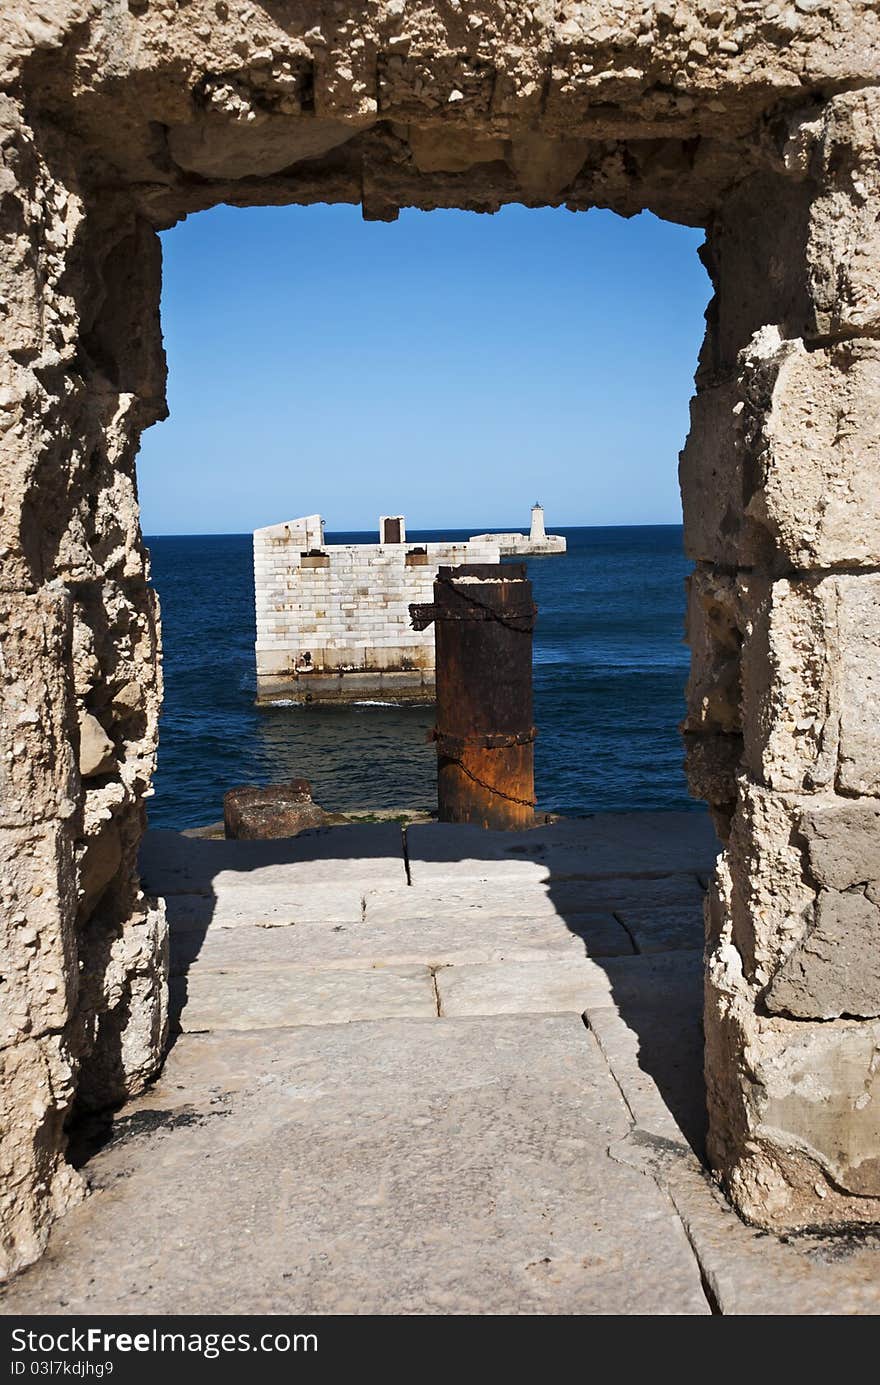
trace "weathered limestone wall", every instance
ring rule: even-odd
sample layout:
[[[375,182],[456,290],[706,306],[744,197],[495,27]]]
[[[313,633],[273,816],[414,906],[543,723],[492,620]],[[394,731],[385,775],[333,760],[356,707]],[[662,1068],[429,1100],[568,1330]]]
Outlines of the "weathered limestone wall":
[[[495,210],[505,202],[642,210],[708,228],[707,261],[716,285],[682,470],[688,549],[697,562],[689,618],[694,660],[687,731],[692,783],[732,830],[714,885],[707,1009],[712,1158],[740,1207],[759,1222],[789,1224],[880,1217],[876,1078],[878,1045],[876,696],[877,584],[877,86],[880,82],[880,16],[873,0],[725,4],[723,0],[611,0],[515,5],[493,0],[367,4],[45,0],[14,7],[0,32],[0,197],[3,665],[2,846],[2,1246],[7,1267],[37,1255],[51,1221],[79,1192],[64,1159],[64,1123],[74,1100],[108,1103],[141,1084],[158,1064],[165,1018],[161,914],[140,893],[134,862],[155,747],[160,684],[156,609],[137,521],[134,464],[140,430],[164,414],[157,229],[220,201],[241,205],[351,201],[369,218],[392,219],[403,205]]]
[[[706,260],[718,287],[697,379],[692,430],[681,461],[687,548],[698,563],[689,587],[692,665],[687,731],[694,787],[710,800],[729,843],[716,875],[710,916],[706,1028],[712,1154],[739,1206],[757,1221],[790,1225],[880,1218],[880,807],[880,584],[876,573],[880,548],[880,229],[880,93],[875,89],[842,94],[789,123],[777,171],[742,181],[723,202],[710,227]],[[768,270],[762,284],[752,267]]]
[[[3,860],[2,1021],[0,1028],[0,1269],[34,1258],[54,1216],[80,1194],[79,1179],[64,1161],[63,1125],[73,1103],[106,1105],[137,1089],[156,1069],[165,1031],[164,927],[161,909],[140,892],[135,865],[155,750],[160,683],[156,657],[157,610],[138,525],[134,465],[138,431],[163,412],[164,365],[155,311],[160,269],[155,237],[126,203],[109,199],[92,226],[66,142],[48,137],[40,147],[13,100],[1,101],[4,346],[0,407],[3,452],[2,597],[0,616],[3,755],[0,759],[0,852]],[[144,297],[128,297],[134,262],[147,290]]]
[[[325,698],[342,700],[372,695],[403,700],[432,697],[434,682],[434,629],[413,630],[408,605],[433,600],[433,582],[440,565],[499,562],[499,545],[491,540],[453,543],[323,545],[321,556],[311,556],[302,546],[302,521],[292,521],[254,531],[254,563],[257,637],[256,652],[258,700]]]

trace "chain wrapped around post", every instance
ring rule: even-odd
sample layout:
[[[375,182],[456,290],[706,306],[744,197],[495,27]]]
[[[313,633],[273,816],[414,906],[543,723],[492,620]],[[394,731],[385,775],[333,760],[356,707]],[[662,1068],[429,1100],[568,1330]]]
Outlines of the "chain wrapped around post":
[[[437,723],[432,735],[438,755],[438,804],[440,821],[473,823],[488,828],[513,830],[531,826],[534,820],[534,739],[532,681],[532,641],[536,610],[524,564],[477,564],[440,568],[434,584],[434,603],[410,605],[411,624],[419,630],[435,625]]]

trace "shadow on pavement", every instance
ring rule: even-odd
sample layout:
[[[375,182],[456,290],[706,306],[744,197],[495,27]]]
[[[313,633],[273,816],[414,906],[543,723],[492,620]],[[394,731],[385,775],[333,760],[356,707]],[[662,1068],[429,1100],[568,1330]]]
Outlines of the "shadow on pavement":
[[[180,1018],[189,996],[189,973],[222,906],[227,911],[241,900],[242,922],[282,926],[299,922],[333,922],[334,914],[360,920],[367,890],[391,886],[440,894],[462,883],[480,884],[500,898],[538,886],[568,934],[583,944],[574,955],[587,956],[608,978],[608,1013],[616,1012],[637,1040],[639,1068],[653,1081],[674,1120],[699,1157],[704,1158],[706,1116],[702,1053],[702,886],[718,848],[707,813],[600,814],[509,834],[454,825],[424,824],[403,831],[394,823],[323,828],[275,841],[220,841],[195,839],[164,831],[147,833],[141,858],[142,882],[147,894],[164,896],[171,934],[171,990],[169,1051],[181,1033]],[[112,1126],[112,1112],[89,1116],[72,1131],[72,1157],[79,1165],[105,1143]],[[608,941],[610,918],[619,923],[618,943]],[[451,911],[449,933],[455,937],[455,914]]]

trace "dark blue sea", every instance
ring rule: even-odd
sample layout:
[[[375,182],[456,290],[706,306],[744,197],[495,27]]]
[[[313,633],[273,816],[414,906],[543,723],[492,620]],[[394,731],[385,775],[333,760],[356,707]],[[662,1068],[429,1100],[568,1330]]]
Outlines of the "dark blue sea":
[[[433,707],[255,707],[254,620],[251,535],[163,536],[148,539],[163,616],[165,695],[155,796],[149,801],[152,826],[196,827],[221,818],[223,791],[235,785],[309,778],[317,801],[328,810],[436,806],[433,747],[425,740],[433,721]],[[699,808],[687,795],[678,730],[689,656],[683,640],[685,560],[680,526],[567,528],[568,555],[527,562],[539,611],[535,635],[536,788],[540,809],[572,815],[601,811]],[[413,531],[409,541],[467,538],[469,531]],[[375,534],[327,534],[327,542],[375,542]]]

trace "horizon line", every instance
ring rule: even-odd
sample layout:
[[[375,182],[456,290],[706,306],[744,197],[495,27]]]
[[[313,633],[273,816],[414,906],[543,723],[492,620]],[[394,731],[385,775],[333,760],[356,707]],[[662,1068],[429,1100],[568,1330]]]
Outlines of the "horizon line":
[[[432,533],[448,531],[472,534],[493,533],[527,533],[520,527],[495,525],[489,528],[459,525],[439,525],[435,526],[414,526],[407,534]],[[570,525],[559,526],[547,532],[564,533],[575,529],[650,528],[683,528],[683,522],[662,521],[633,523],[620,521],[615,523]],[[251,537],[256,530],[240,531],[189,531],[143,532],[144,539],[171,537]],[[325,534],[378,534],[378,528],[375,524],[368,528],[325,528]],[[283,524],[287,521],[275,521]]]

